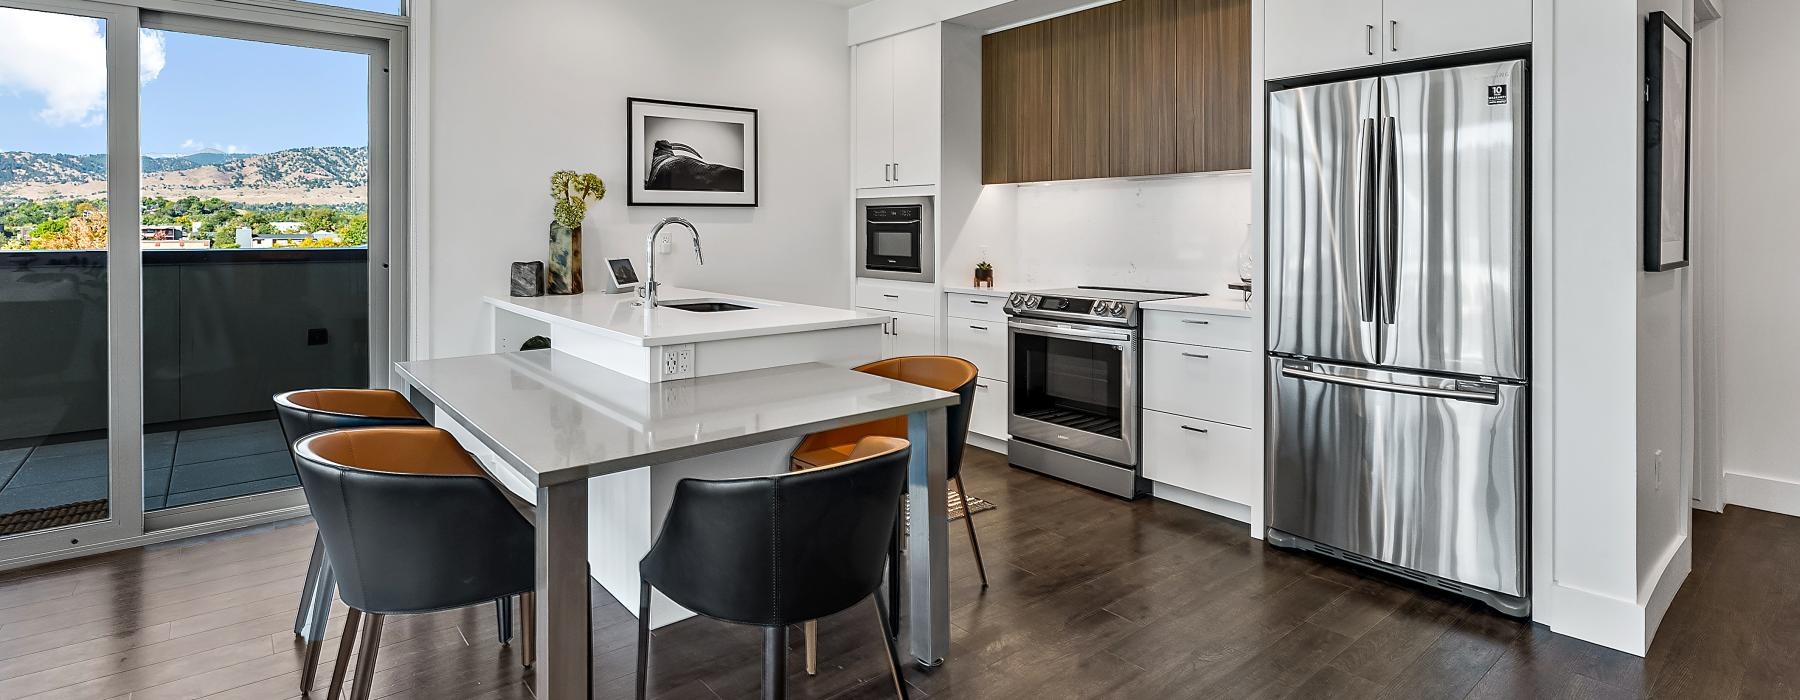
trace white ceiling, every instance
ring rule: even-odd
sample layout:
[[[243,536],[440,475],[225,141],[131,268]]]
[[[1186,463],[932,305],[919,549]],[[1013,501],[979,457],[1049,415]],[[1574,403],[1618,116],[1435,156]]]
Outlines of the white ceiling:
[[[819,2],[847,8],[867,3],[873,0],[816,0]]]

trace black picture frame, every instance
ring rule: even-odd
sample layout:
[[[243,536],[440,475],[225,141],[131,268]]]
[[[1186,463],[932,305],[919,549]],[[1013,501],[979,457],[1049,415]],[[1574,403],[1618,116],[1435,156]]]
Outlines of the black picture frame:
[[[713,104],[631,97],[627,99],[627,206],[742,207],[759,207],[760,189],[760,143],[759,113],[757,109]],[[663,160],[664,168],[657,168],[656,136],[657,126],[651,120],[662,120],[666,123],[684,122],[735,125],[741,129],[736,135],[739,151],[727,145],[726,152],[713,155],[719,162],[710,161],[696,147],[670,142],[678,147]],[[672,163],[682,166],[679,173],[685,184],[671,186],[670,169],[665,166]],[[736,188],[732,187],[732,169],[741,172],[741,181]]]
[[[1690,265],[1692,145],[1692,38],[1667,13],[1659,11],[1648,15],[1645,38],[1645,122],[1643,239],[1644,271],[1661,272],[1683,268]],[[1669,209],[1678,202],[1678,212]],[[1679,84],[1671,84],[1671,78],[1678,79]],[[1679,145],[1669,142],[1679,137]],[[1678,119],[1679,125],[1669,124]]]

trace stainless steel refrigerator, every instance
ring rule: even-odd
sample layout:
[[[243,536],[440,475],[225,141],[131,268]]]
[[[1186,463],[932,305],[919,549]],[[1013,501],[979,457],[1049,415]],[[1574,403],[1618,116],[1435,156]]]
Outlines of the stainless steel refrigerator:
[[[1527,511],[1529,346],[1526,63],[1513,61],[1293,88],[1270,93],[1268,115],[1268,540],[1275,545],[1304,548],[1482,600],[1508,614],[1528,616]]]

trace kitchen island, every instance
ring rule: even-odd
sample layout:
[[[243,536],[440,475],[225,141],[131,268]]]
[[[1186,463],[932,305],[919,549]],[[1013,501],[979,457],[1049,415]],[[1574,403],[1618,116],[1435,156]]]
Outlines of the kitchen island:
[[[517,350],[524,339],[538,334],[549,338],[553,347],[647,383],[692,378],[808,362],[848,366],[879,359],[887,316],[855,311],[663,286],[656,310],[647,311],[638,295],[590,292],[577,295],[529,297],[485,297],[493,312],[497,351]]]

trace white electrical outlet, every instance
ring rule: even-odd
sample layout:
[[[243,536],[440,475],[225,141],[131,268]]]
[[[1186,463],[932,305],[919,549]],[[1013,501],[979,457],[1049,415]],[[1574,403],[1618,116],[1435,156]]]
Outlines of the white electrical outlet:
[[[691,344],[665,346],[661,347],[661,378],[665,380],[690,378],[694,376],[694,362],[695,346]]]
[[[672,251],[672,241],[667,238],[659,238],[657,244],[657,252],[661,255],[669,255]]]

